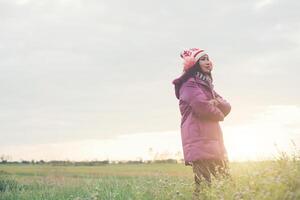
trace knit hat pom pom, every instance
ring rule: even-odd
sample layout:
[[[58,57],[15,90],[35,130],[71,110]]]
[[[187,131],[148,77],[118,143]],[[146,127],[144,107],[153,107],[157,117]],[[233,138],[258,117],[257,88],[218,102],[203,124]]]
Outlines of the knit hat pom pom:
[[[186,71],[196,63],[196,59],[194,57],[190,56],[186,57],[185,56],[183,64],[184,66],[184,71]]]

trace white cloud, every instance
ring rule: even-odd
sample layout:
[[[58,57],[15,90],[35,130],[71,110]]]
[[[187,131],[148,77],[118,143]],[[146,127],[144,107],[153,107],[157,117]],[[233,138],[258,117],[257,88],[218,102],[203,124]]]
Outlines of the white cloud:
[[[259,1],[258,6],[264,12],[256,12],[252,9],[253,1],[208,1],[204,2],[158,1],[145,2],[136,0],[128,1],[31,0],[9,1],[0,1],[0,90],[1,94],[0,107],[2,111],[0,131],[3,137],[1,144],[19,144],[57,142],[66,142],[71,139],[92,138],[106,138],[122,134],[155,131],[173,130],[177,128],[178,110],[171,80],[181,73],[181,61],[177,62],[182,47],[196,47],[205,48],[218,63],[214,71],[219,74],[216,83],[222,84],[221,94],[231,92],[230,98],[242,103],[246,101],[248,97],[263,93],[261,97],[262,103],[269,95],[273,98],[266,103],[278,103],[294,104],[300,97],[300,93],[296,93],[299,82],[299,26],[298,1],[279,2],[267,1]],[[248,103],[249,108],[257,105],[257,101]],[[118,127],[114,124],[118,121]]]
[[[16,4],[19,5],[23,5],[27,4],[31,1],[33,0],[16,0]]]
[[[268,6],[269,5],[270,5],[275,1],[273,0],[260,0],[256,2],[255,7],[256,10],[260,10]]]

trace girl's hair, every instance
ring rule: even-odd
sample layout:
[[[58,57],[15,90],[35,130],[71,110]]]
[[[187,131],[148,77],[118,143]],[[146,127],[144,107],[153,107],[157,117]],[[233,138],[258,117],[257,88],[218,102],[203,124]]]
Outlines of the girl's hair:
[[[198,72],[203,73],[204,75],[204,73],[200,67],[199,60],[195,63],[195,64],[184,73],[181,77],[181,82],[183,83],[191,77],[195,75]],[[211,71],[209,74],[208,72],[208,76],[209,76],[211,80],[213,80],[212,77]]]
[[[196,76],[194,75],[198,72],[203,73],[203,72],[200,67],[199,61],[198,61],[182,75],[178,78],[174,80],[173,79],[173,83],[175,86],[175,94],[178,99],[179,99],[179,90],[182,84],[185,82],[191,77]],[[212,80],[213,80],[212,77],[211,73],[208,74],[211,79]]]

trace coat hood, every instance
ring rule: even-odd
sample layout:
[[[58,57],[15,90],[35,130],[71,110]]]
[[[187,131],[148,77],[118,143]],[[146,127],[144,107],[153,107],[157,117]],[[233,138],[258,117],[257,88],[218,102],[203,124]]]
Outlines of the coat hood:
[[[172,83],[174,84],[175,94],[176,98],[179,99],[179,92],[180,88],[182,85],[184,81],[183,79],[183,75],[181,75],[181,76],[173,80]]]
[[[172,83],[174,84],[175,94],[176,98],[179,99],[179,91],[183,83],[188,79],[185,73],[183,74],[179,77],[173,80]],[[208,87],[212,89],[213,88],[212,79],[210,83],[209,82],[204,80],[201,78],[200,77],[200,73],[197,72],[196,74],[189,76],[191,77],[195,77],[195,80],[199,83],[207,86]]]

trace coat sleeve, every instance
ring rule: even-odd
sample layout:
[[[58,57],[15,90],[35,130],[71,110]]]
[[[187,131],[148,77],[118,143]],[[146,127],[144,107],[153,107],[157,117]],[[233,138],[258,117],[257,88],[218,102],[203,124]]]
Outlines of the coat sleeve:
[[[223,121],[224,119],[224,115],[220,109],[213,105],[209,103],[209,100],[203,92],[201,88],[198,86],[196,82],[192,80],[189,80],[184,83],[180,89],[180,100],[187,102],[191,107],[192,108],[192,112],[198,116],[199,118],[204,119],[216,121]]]
[[[228,115],[230,113],[231,109],[231,105],[216,92],[214,91],[215,92],[215,96],[218,97],[219,97],[220,101],[219,101],[220,103],[217,107],[221,110],[224,115],[224,117]]]

